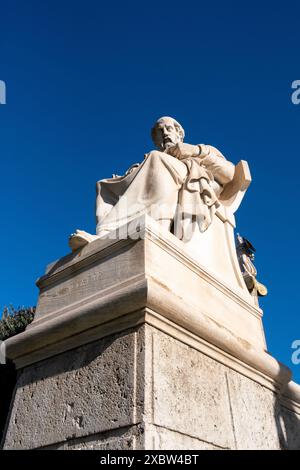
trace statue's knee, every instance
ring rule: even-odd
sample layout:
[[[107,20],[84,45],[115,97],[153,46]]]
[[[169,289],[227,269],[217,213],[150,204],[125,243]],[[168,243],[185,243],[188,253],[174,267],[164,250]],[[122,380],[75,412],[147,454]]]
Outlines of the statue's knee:
[[[175,158],[163,152],[157,151],[158,150],[153,150],[148,154],[147,158],[150,164],[156,164],[162,162],[172,162],[174,159]]]
[[[162,152],[155,150],[152,151],[148,154],[147,159],[159,159],[164,158],[162,157],[166,155],[166,154]]]

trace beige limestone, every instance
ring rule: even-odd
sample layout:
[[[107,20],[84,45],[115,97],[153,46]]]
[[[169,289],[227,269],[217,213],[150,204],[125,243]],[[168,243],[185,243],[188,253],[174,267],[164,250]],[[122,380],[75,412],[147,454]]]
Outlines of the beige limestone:
[[[63,353],[27,367],[21,372],[4,442],[4,449],[145,449],[149,450],[180,449],[300,449],[300,413],[293,412],[282,402],[280,392],[258,383],[258,378],[252,379],[211,357],[171,335],[147,323]],[[299,386],[293,385],[294,391],[299,391]]]

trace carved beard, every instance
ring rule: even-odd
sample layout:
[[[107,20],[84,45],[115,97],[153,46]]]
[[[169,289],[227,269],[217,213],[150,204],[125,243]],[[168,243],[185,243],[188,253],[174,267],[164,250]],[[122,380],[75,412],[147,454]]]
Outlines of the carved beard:
[[[176,145],[174,142],[168,142],[165,144],[163,144],[163,148],[166,153],[168,152],[168,150]]]
[[[180,141],[179,135],[174,143],[173,139],[165,143],[163,142],[161,145],[164,151],[164,152],[168,153],[168,150],[176,145],[177,145],[178,141],[179,143]]]

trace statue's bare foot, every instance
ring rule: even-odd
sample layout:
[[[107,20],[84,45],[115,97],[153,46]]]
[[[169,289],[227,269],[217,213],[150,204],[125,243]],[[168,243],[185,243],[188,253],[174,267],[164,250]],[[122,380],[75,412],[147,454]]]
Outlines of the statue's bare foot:
[[[83,247],[89,243],[99,238],[97,235],[93,235],[81,230],[76,229],[75,233],[74,233],[70,235],[69,240],[69,245],[73,252]]]

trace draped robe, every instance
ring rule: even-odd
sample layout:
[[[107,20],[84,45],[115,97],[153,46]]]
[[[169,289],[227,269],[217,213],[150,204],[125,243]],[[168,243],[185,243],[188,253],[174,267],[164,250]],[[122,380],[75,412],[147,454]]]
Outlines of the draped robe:
[[[214,147],[207,145],[200,147],[204,149],[203,155],[181,159],[176,158],[164,152],[152,151],[145,155],[144,161],[130,169],[124,176],[105,179],[97,182],[96,189],[97,193],[96,206],[97,235],[106,230],[113,230],[130,221],[140,214],[147,213],[157,220],[168,220],[177,226],[177,236],[184,237],[178,221],[196,219],[201,232],[205,232],[211,223],[215,211],[219,204],[219,197],[225,185],[231,181],[234,175],[234,165],[230,162]]]

